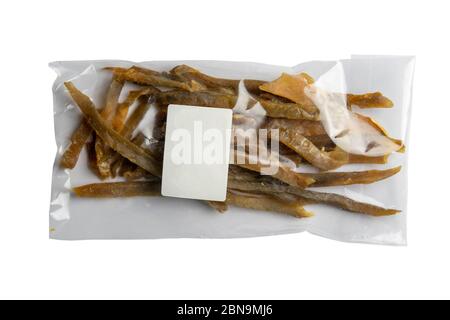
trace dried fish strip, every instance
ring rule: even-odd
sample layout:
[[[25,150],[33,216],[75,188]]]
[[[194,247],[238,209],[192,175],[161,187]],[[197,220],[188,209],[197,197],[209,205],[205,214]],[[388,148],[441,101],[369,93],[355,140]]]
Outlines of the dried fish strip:
[[[289,147],[303,157],[307,161],[314,166],[320,169],[325,170],[330,170],[335,169],[343,165],[348,161],[345,160],[337,159],[329,153],[322,151],[316,147],[313,143],[301,134],[297,132],[297,129],[290,129],[286,130],[281,128],[279,134],[279,141]]]
[[[172,104],[177,104],[218,108],[227,108],[232,109],[236,104],[237,100],[237,96],[210,92],[191,92],[174,90],[163,92],[157,95],[157,101],[161,104],[165,105]],[[292,103],[273,102],[265,99],[257,99],[260,103],[267,113],[267,116],[275,118],[300,119],[311,120],[318,120],[318,114],[310,114],[301,108],[298,104]]]
[[[337,172],[315,173],[303,173],[303,175],[310,177],[316,181],[308,187],[316,187],[339,186],[357,184],[370,184],[382,180],[386,179],[396,174],[401,170],[401,166],[400,166],[385,170],[371,170],[351,172]]]
[[[110,154],[112,153],[109,148],[105,145],[102,139],[97,136],[96,136],[94,144],[95,154],[96,152],[97,170],[100,178],[103,179],[109,178],[112,174],[111,173],[111,169]]]
[[[207,204],[214,209],[220,213],[223,213],[227,211],[228,209],[228,205],[226,202],[214,201],[207,201]]]
[[[283,212],[298,217],[307,217],[313,215],[302,207],[311,203],[323,203],[354,212],[374,216],[394,215],[400,211],[360,202],[338,194],[312,191],[304,188],[338,186],[354,184],[370,184],[390,177],[400,172],[401,166],[383,170],[370,170],[354,172],[331,172],[303,173],[298,170],[306,161],[321,170],[332,170],[349,163],[386,163],[390,152],[405,150],[402,141],[390,138],[385,130],[374,119],[349,111],[353,105],[363,108],[390,108],[394,103],[379,92],[360,94],[329,94],[344,98],[340,106],[354,117],[354,122],[362,126],[355,132],[350,127],[338,126],[330,133],[329,122],[337,119],[320,119],[327,115],[322,106],[317,105],[319,90],[313,84],[315,80],[305,73],[297,75],[282,74],[279,78],[271,82],[256,80],[237,80],[212,77],[186,65],[174,67],[169,73],[155,71],[137,66],[129,68],[105,68],[113,71],[113,80],[107,96],[105,107],[99,112],[89,98],[83,94],[70,82],[64,83],[85,117],[79,128],[73,135],[71,144],[63,156],[61,163],[64,167],[74,167],[81,149],[94,130],[95,142],[89,149],[89,166],[97,160],[97,168],[93,167],[93,171],[98,171],[100,177],[121,175],[127,182],[85,185],[74,189],[76,195],[88,197],[113,197],[147,195],[160,195],[161,158],[154,153],[164,142],[164,129],[167,104],[178,104],[233,109],[238,101],[239,87],[243,84],[254,100],[266,110],[267,121],[263,129],[279,129],[279,140],[283,145],[277,165],[279,170],[271,176],[266,176],[266,166],[272,166],[271,162],[250,159],[249,150],[244,150],[245,163],[230,166],[227,201],[223,202],[208,201],[208,205],[220,212],[226,211],[229,204],[258,210]],[[162,118],[154,128],[160,136],[150,150],[142,146],[148,140],[139,132],[131,142],[137,128],[149,109],[149,96],[161,107]],[[130,92],[124,103],[118,104],[118,97],[125,80],[147,87]],[[362,150],[342,147],[339,141],[355,134],[362,135],[363,142]],[[133,114],[128,115],[130,106],[138,99],[139,103]],[[399,147],[383,147],[384,140]],[[250,128],[260,127],[261,121],[256,124],[249,124]],[[161,91],[155,87],[171,88],[171,91]],[[375,148],[387,150],[385,154]]]
[[[98,171],[96,155],[95,146],[95,140],[96,136],[95,132],[92,133],[93,137],[93,140],[86,143],[86,147],[88,160],[88,167],[95,175],[101,179],[100,173]],[[90,127],[89,128],[92,130]]]
[[[313,79],[308,75],[306,73],[302,73],[297,75],[291,75],[283,73],[279,78],[271,82],[263,84],[260,87],[261,90],[279,96],[286,98],[302,106],[303,108],[311,113],[317,113],[317,108],[312,100],[305,94],[304,89],[313,83]]]
[[[170,72],[170,74],[180,79],[191,81],[195,81],[202,84],[206,87],[213,90],[217,90],[219,92],[232,95],[236,94],[235,90],[237,87],[239,81],[224,79],[215,78],[202,73],[198,70],[186,65],[180,65],[173,68]]]
[[[226,202],[233,205],[244,208],[257,210],[283,213],[299,218],[305,218],[313,216],[313,214],[307,211],[298,203],[294,201],[290,202],[282,201],[274,197],[264,194],[256,194],[246,193],[244,194],[231,190],[227,194],[227,198]]]
[[[359,163],[364,164],[386,164],[388,161],[389,155],[380,156],[376,157],[372,157],[361,155],[359,155],[349,154],[348,163],[352,163],[355,164]]]
[[[395,152],[403,153],[405,151],[405,147],[402,141],[398,139],[392,138],[389,135],[386,129],[383,127],[376,121],[372,118],[361,114],[355,113],[354,114],[358,120],[369,125],[374,129],[397,145],[398,147]]]
[[[330,150],[336,148],[333,142],[326,133],[321,122],[315,121],[281,119],[271,119],[265,124],[265,128],[270,129],[289,129],[297,131],[313,143],[316,147],[320,149],[324,148]],[[383,164],[387,163],[388,155],[372,157],[372,156],[357,155],[353,154],[348,154],[348,163],[352,163]]]
[[[316,147],[320,149],[329,151],[334,149],[336,146],[332,140],[330,139],[328,135],[324,134],[325,135],[309,136],[307,137]]]
[[[198,92],[192,93],[184,91],[174,90],[170,91],[163,92],[157,95],[157,102],[163,105],[174,104],[179,104],[196,106],[218,108],[227,108],[231,109],[236,105],[237,97],[233,95],[228,95],[209,92]]]
[[[122,157],[119,158],[117,162],[120,163],[117,165],[118,169],[118,175],[123,177],[127,172],[131,172],[135,170],[138,166],[127,159]]]
[[[230,188],[244,191],[269,193],[287,193],[294,194],[309,200],[330,205],[353,212],[374,216],[385,216],[394,215],[400,212],[399,210],[391,209],[386,209],[375,205],[359,202],[338,194],[320,192],[302,189],[290,186],[284,183],[270,177],[257,176],[251,181],[246,181],[242,179],[236,179],[233,177],[229,177],[228,186]]]
[[[118,78],[124,81],[127,81],[146,86],[149,85],[159,87],[176,88],[192,92],[198,91],[205,90],[204,86],[195,81],[188,82],[190,83],[173,80],[162,74],[152,70],[142,68],[140,67],[134,66],[128,69],[120,68],[105,68],[111,71],[118,76]]]
[[[107,93],[105,107],[101,110],[100,115],[102,116],[106,123],[110,123],[111,120],[116,111],[118,103],[118,100],[124,84],[122,81],[118,80],[114,75],[112,81]],[[97,167],[99,175],[102,179],[110,177],[111,175],[110,164],[111,166],[110,160],[108,156],[109,151],[109,147],[104,144],[102,140],[96,137],[95,142],[95,147],[97,163]]]
[[[113,129],[120,133],[125,123],[126,119],[128,115],[129,108],[142,96],[153,94],[155,94],[160,91],[153,87],[146,87],[138,90],[134,90],[129,92],[127,98],[123,102],[118,105],[115,117],[113,119],[112,123]]]
[[[213,77],[205,74],[196,69],[186,65],[179,65],[172,69],[170,73],[178,76],[184,78],[200,83],[211,89],[215,89],[223,92],[224,93],[229,93],[233,95],[237,94],[239,90],[239,84],[241,80],[226,79]],[[250,93],[254,94],[259,93],[259,86],[263,85],[265,81],[258,80],[244,79],[244,84],[246,88]]]
[[[393,107],[393,102],[389,98],[385,97],[382,93],[378,92],[372,92],[374,93],[356,94],[347,94],[347,105],[351,107],[352,105],[356,105],[360,108],[389,108]]]
[[[266,111],[268,116],[274,118],[298,119],[309,120],[319,120],[319,113],[317,112],[311,113],[305,110],[305,109],[302,105],[294,103],[287,103],[259,98],[256,97],[257,100]]]
[[[282,76],[272,82],[261,85],[260,89],[264,91],[278,96],[283,97],[300,104],[306,107],[315,108],[314,103],[307,96],[303,90],[308,86],[313,84],[314,80],[307,73],[301,73],[297,75],[284,74]],[[361,108],[389,108],[393,107],[393,102],[379,92],[371,92],[373,93],[357,94],[347,94],[346,97],[348,106],[356,105]]]
[[[156,177],[152,175],[141,167],[137,167],[130,171],[126,171],[123,173],[123,177],[127,180],[130,181],[144,179],[148,180],[152,180],[156,179]]]
[[[131,138],[131,137],[138,126],[151,106],[151,102],[147,96],[143,96],[139,98],[139,103],[137,107],[134,111],[129,117],[125,123],[122,130],[120,132],[121,135],[126,138]]]
[[[136,179],[145,173],[145,177],[151,175],[146,171],[132,163],[128,160],[120,155],[121,154],[116,153],[113,157],[113,163],[112,168],[114,168],[113,174],[118,172],[120,176],[124,177],[129,180]],[[143,145],[146,138],[142,133],[143,132],[138,132],[132,140],[133,143],[138,146],[141,147],[149,153],[149,155],[158,160],[162,161],[162,154],[160,150],[151,149],[147,151],[147,148],[144,148]],[[152,152],[154,151],[158,151],[158,153]]]
[[[300,134],[304,136],[309,138],[315,136],[326,135],[326,131],[320,121],[297,120],[281,119],[269,119],[265,125],[266,129],[277,129],[281,128],[286,130],[290,129],[294,129]]]
[[[86,185],[81,186],[73,188],[74,193],[79,197],[102,198],[128,197],[141,196],[161,196],[161,186],[159,182],[136,181],[134,182],[124,182],[102,183],[97,183]]]
[[[69,169],[73,169],[75,167],[82,149],[90,137],[92,132],[92,129],[85,119],[82,119],[80,124],[71,136],[70,141],[71,141],[68,147],[63,154],[61,158],[60,163],[61,167]]]
[[[304,198],[297,195],[286,193],[271,193],[267,195],[269,195],[273,197],[282,201],[289,202],[294,202],[302,206],[303,206],[316,203],[315,201],[309,200]]]
[[[135,91],[135,94],[130,93],[129,97],[131,96],[130,100],[137,96],[139,103],[137,107],[122,127],[120,131],[116,130],[123,136],[128,139],[132,137],[133,133],[136,129],[146,114],[150,107],[150,103],[148,94],[153,93],[153,94],[159,92],[159,90],[155,88],[149,87],[142,90]],[[112,164],[111,169],[112,176],[114,176],[117,169],[121,166],[123,159],[120,155],[114,155],[112,151],[108,155]],[[142,143],[138,143],[133,139],[133,143],[141,147]]]
[[[318,120],[318,112],[317,108],[308,106],[304,107],[298,104],[282,102],[278,99],[266,99],[257,96],[260,92],[259,88],[266,83],[265,81],[255,80],[244,80],[244,84],[249,93],[255,95],[254,99],[257,99],[266,110],[271,117],[280,117],[292,119],[299,119]],[[212,77],[200,72],[200,71],[186,65],[180,65],[171,70],[171,73],[179,76],[186,77],[191,80],[195,80],[203,84],[209,88],[216,89],[232,88],[234,91],[234,95],[238,93],[240,80],[232,80]]]
[[[161,164],[157,161],[143,149],[137,146],[127,139],[123,137],[106,124],[96,109],[94,104],[87,96],[82,93],[70,82],[66,82],[65,85],[72,97],[79,107],[85,116],[88,122],[100,137],[113,149],[129,160],[156,176],[160,177],[162,171]]]
[[[300,173],[295,172],[291,168],[287,166],[282,162],[269,163],[269,159],[266,160],[259,157],[251,157],[248,153],[244,153],[241,151],[237,151],[236,154],[237,158],[236,165],[249,170],[260,173],[264,174],[264,168],[271,166],[277,166],[276,172],[271,176],[282,181],[292,186],[296,186],[301,188],[305,188],[315,182],[313,178],[307,177]],[[272,161],[276,161],[274,158]]]

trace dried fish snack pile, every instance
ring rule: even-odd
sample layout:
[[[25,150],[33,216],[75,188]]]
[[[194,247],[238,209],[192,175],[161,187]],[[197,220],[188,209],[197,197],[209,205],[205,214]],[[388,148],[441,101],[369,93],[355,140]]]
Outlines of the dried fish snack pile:
[[[55,163],[50,216],[51,237],[57,239],[151,238],[172,237],[242,237],[306,231],[344,241],[390,244],[406,244],[406,164],[408,147],[407,126],[411,101],[411,87],[414,59],[410,57],[362,57],[346,60],[305,63],[293,68],[287,68],[255,64],[207,61],[130,63],[122,61],[101,61],[57,62],[50,64],[59,74],[54,86],[55,121],[58,155]],[[225,202],[179,199],[161,196],[161,184],[167,111],[170,104],[229,109],[233,111],[232,150],[233,158],[229,166],[227,196]],[[237,145],[242,129],[268,133],[268,141],[264,144],[247,141],[244,147]],[[267,175],[267,167],[274,164],[277,170]]]

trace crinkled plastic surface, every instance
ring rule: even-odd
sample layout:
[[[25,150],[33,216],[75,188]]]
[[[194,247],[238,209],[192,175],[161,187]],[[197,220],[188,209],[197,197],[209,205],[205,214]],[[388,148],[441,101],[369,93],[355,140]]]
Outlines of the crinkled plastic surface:
[[[411,106],[414,57],[376,56],[355,56],[351,59],[335,61],[314,61],[300,64],[294,67],[284,67],[253,63],[214,61],[156,61],[137,63],[125,61],[88,61],[54,62],[50,64],[58,76],[53,86],[55,130],[58,150],[54,167],[50,213],[50,237],[54,239],[74,240],[83,239],[139,239],[192,237],[197,238],[225,238],[263,236],[307,231],[320,236],[343,241],[397,245],[406,245],[407,186],[408,130]],[[397,174],[381,182],[369,184],[314,188],[315,191],[331,192],[343,195],[356,200],[402,211],[397,216],[375,217],[350,212],[322,204],[312,204],[304,207],[315,213],[314,217],[301,219],[281,214],[244,209],[232,206],[225,214],[219,214],[201,201],[159,197],[141,197],[104,199],[78,198],[72,192],[73,187],[100,181],[88,168],[87,152],[85,147],[74,170],[62,169],[59,165],[60,159],[70,140],[72,133],[83,117],[63,86],[64,81],[72,81],[80,91],[89,96],[97,106],[101,106],[111,79],[111,73],[104,71],[104,67],[129,67],[136,65],[163,72],[183,63],[210,75],[230,79],[255,79],[269,81],[276,79],[283,73],[294,74],[305,72],[314,78],[316,87],[327,92],[352,93],[381,92],[395,103],[392,109],[357,109],[358,113],[375,118],[394,137],[403,141],[406,146],[406,153],[392,153],[387,164],[350,164],[335,171],[356,171],[374,169],[387,169],[402,165],[402,170]],[[153,136],[156,115],[151,107],[137,129],[148,136]],[[359,137],[348,137],[342,141],[334,141],[341,149],[350,148],[355,153],[363,154],[367,146],[358,145]],[[336,128],[336,119],[332,117],[322,121],[328,133],[334,134],[343,128]],[[119,98],[119,104],[125,100],[129,90],[136,90],[135,86],[126,84]],[[248,97],[241,94],[238,98],[237,107],[243,101],[248,104]],[[322,114],[330,114],[320,106],[320,99],[315,101]],[[383,154],[374,149],[371,156]],[[262,109],[254,108],[257,113]],[[134,104],[130,109],[137,108]]]

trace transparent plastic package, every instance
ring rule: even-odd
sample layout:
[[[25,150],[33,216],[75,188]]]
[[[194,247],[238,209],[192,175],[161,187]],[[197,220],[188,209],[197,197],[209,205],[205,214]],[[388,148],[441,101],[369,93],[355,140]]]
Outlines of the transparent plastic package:
[[[294,67],[285,67],[243,62],[207,61],[154,61],[138,63],[114,60],[53,62],[49,65],[58,73],[53,87],[55,128],[57,152],[53,173],[50,213],[50,238],[65,240],[99,239],[208,238],[226,238],[263,236],[307,231],[320,236],[342,241],[394,245],[406,245],[408,131],[411,108],[414,57],[398,56],[353,56],[346,60],[305,62]],[[167,109],[168,104],[174,104],[233,109],[233,142],[226,203],[159,196],[159,174],[163,160]],[[256,144],[247,136],[243,147],[239,145],[239,134],[256,131]],[[253,160],[253,150],[258,157],[269,154],[268,158]],[[260,134],[269,136],[261,144]]]

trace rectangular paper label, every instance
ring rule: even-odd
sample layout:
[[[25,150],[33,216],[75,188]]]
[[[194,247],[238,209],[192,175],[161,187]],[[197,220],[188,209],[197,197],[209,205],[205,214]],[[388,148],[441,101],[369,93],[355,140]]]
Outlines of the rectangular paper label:
[[[232,121],[232,110],[228,109],[178,105],[169,105],[167,119],[162,181],[162,195],[166,196],[201,200],[222,201],[226,200]]]

